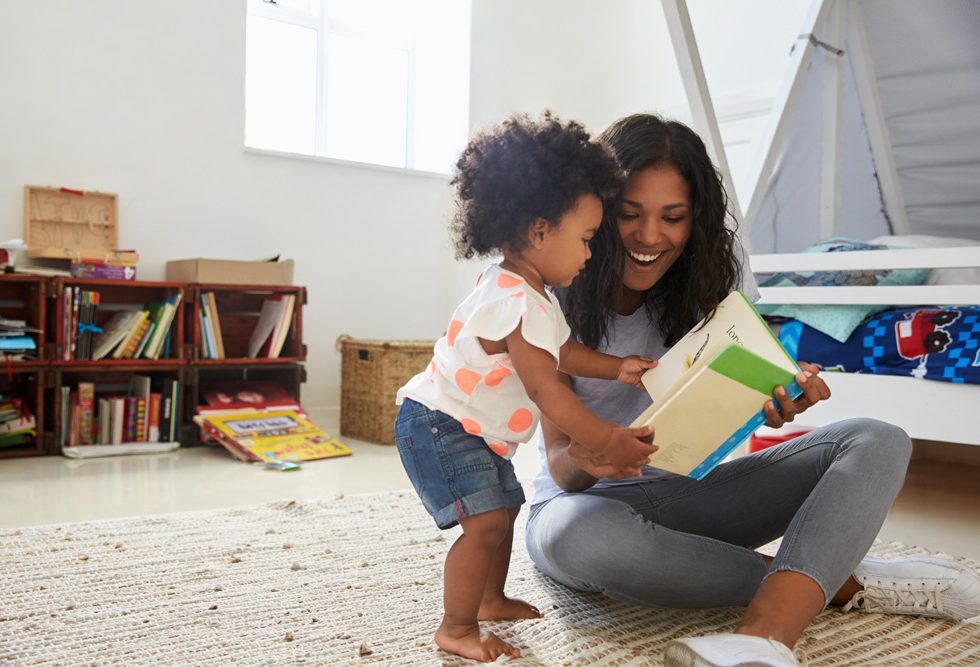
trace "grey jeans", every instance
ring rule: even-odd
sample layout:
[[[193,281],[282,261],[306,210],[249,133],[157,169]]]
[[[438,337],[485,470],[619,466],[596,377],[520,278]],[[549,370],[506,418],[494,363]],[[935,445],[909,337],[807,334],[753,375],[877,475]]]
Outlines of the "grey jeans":
[[[782,570],[806,574],[819,584],[829,602],[869,549],[903,483],[912,445],[904,430],[872,419],[852,419],[821,428],[794,440],[718,466],[701,481],[679,476],[563,494],[531,507],[526,532],[527,550],[540,571],[573,589],[603,593],[609,597],[643,605],[676,608],[701,608],[748,604],[767,574]],[[754,549],[781,536],[783,541],[770,568]]]

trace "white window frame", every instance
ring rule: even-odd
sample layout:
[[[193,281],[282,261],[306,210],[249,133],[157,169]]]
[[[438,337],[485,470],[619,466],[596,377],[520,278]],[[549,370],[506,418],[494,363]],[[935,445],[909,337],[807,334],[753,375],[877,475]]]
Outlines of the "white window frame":
[[[332,0],[310,0],[320,8],[316,13],[304,12],[264,0],[247,0],[247,14],[314,30],[316,35],[317,53],[315,92],[316,106],[314,124],[314,154],[295,153],[255,147],[245,144],[246,151],[255,153],[297,157],[399,172],[407,171],[446,178],[448,174],[411,168],[415,155],[415,134],[416,44],[414,39],[393,40],[346,25],[342,22],[329,20],[327,6]],[[404,158],[401,166],[396,166],[330,157],[328,153],[327,130],[328,126],[326,81],[328,42],[331,35],[341,35],[376,41],[378,45],[405,51],[407,56],[406,132]]]

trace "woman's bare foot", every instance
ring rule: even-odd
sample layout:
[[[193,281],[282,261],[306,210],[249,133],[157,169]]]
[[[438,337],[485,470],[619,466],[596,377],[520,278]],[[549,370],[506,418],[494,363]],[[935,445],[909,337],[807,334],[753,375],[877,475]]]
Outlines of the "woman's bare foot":
[[[477,617],[481,621],[488,621],[511,620],[541,618],[542,614],[536,607],[522,600],[509,598],[502,595],[498,597],[489,598],[484,597],[481,602]]]
[[[481,629],[478,624],[460,626],[449,625],[443,622],[438,629],[435,635],[436,644],[444,651],[482,662],[493,662],[502,655],[506,655],[512,658],[520,657],[520,650],[506,642],[491,632]]]

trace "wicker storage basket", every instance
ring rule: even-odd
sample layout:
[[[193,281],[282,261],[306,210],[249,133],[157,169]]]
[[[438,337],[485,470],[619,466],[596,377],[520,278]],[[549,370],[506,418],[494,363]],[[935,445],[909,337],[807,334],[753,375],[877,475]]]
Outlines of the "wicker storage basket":
[[[394,402],[397,391],[412,377],[425,369],[432,357],[435,341],[423,340],[393,341],[361,340],[343,336],[337,341],[342,354],[342,385],[340,431],[344,435],[379,444],[394,444],[394,420],[398,410]]]

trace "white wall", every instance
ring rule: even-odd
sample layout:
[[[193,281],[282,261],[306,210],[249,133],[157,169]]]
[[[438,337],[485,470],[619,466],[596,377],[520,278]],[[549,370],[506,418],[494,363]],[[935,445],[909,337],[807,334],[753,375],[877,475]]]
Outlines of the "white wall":
[[[471,127],[478,127],[499,120],[512,110],[536,114],[549,107],[562,117],[578,119],[596,133],[616,118],[640,111],[653,111],[688,122],[691,118],[660,1],[652,0],[534,0],[474,0],[471,99]],[[773,98],[785,73],[790,49],[797,36],[811,0],[688,0],[689,11],[741,201],[748,202],[750,184],[746,179],[757,149],[751,140],[761,132]]]
[[[310,288],[305,328],[309,357],[304,403],[311,408],[339,404],[339,360],[333,342],[342,333],[371,338],[428,338],[440,335],[453,305],[469,290],[482,262],[454,263],[446,231],[451,195],[445,178],[246,152],[243,148],[244,0],[171,0],[164,2],[101,0],[0,1],[0,238],[22,237],[22,186],[27,184],[96,189],[120,194],[120,245],[140,250],[140,277],[160,280],[167,259],[201,256],[252,259],[280,253],[297,261],[296,282]],[[643,109],[685,117],[685,98],[659,2],[652,0],[473,0],[471,127],[497,122],[513,110],[536,114],[548,107],[597,131],[616,118]],[[800,23],[807,0],[690,0],[690,8],[712,91],[729,108],[726,141],[737,124],[759,119],[782,77],[782,62]]]
[[[120,245],[140,251],[139,277],[162,280],[165,260],[196,256],[253,259],[279,253],[296,260],[296,282],[310,289],[304,329],[309,349],[308,380],[303,401],[309,408],[339,405],[339,358],[333,343],[342,332],[364,338],[428,338],[439,334],[452,307],[442,290],[452,261],[445,228],[450,192],[445,178],[246,153],[243,149],[244,2],[231,0],[147,2],[48,0],[33,2],[0,1],[0,239],[22,237],[23,185],[52,185],[119,193]]]

